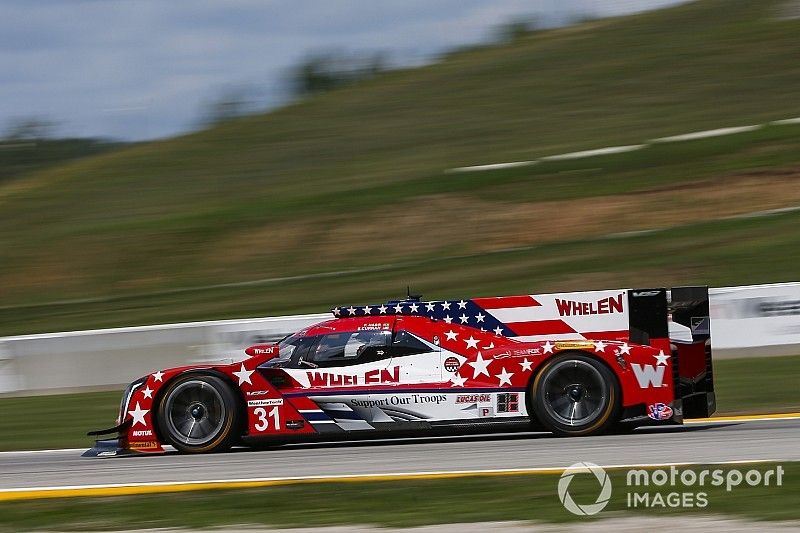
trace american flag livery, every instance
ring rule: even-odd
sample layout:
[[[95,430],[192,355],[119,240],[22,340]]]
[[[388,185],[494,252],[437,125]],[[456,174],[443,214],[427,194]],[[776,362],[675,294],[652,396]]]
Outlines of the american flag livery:
[[[413,299],[390,302],[384,304],[338,307],[331,310],[336,317],[353,317],[399,315],[415,315],[469,327],[521,340],[583,340],[587,339],[628,341],[628,308],[625,290],[600,291],[490,297],[454,300],[420,301]]]

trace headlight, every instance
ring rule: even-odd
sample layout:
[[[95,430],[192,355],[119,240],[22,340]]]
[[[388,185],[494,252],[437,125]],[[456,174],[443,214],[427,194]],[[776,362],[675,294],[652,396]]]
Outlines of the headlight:
[[[123,393],[119,409],[117,420],[117,425],[121,424],[125,418],[126,411],[132,396],[136,390],[146,382],[147,377],[143,377],[133,382],[127,387]]]

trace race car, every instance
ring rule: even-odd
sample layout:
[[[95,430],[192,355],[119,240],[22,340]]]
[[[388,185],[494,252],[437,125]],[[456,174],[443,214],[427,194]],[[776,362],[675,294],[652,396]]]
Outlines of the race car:
[[[98,441],[86,456],[163,453],[167,444],[184,453],[220,452],[239,445],[251,446],[302,441],[448,432],[539,430],[562,436],[582,436],[628,430],[645,424],[679,424],[685,419],[711,416],[715,409],[707,286],[616,290],[427,301],[417,297],[377,304],[333,308],[333,318],[288,336],[276,344],[252,345],[234,362],[162,369],[134,381],[124,391],[116,427],[88,435],[118,434],[116,438]]]

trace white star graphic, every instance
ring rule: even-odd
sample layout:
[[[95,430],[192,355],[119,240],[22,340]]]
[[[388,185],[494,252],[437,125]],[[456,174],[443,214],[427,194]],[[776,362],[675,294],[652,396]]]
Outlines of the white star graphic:
[[[551,353],[552,355],[553,351],[554,345],[549,342],[551,341],[546,341],[546,343],[542,346],[543,348],[543,353],[548,354],[546,353]]]
[[[251,377],[255,370],[247,370],[242,362],[240,371],[232,373],[237,377],[239,386],[243,385],[244,383],[248,383],[252,385]]]
[[[463,387],[466,380],[466,378],[456,374],[451,378],[450,383],[454,386]]]
[[[338,317],[338,315],[339,317],[341,312],[339,308],[335,308],[333,311],[333,314]]]
[[[656,366],[662,366],[660,365],[666,366],[668,359],[672,356],[664,354],[663,350],[661,350],[658,355],[655,355],[656,361],[657,361]]]
[[[372,308],[369,306],[365,306],[364,309],[364,313],[367,315],[371,314]]]
[[[445,316],[443,320],[447,323],[449,324],[453,322],[452,321],[453,319],[448,315],[449,316]]]
[[[477,376],[484,374],[489,377],[488,367],[492,360],[483,360],[481,352],[478,352],[476,360],[471,362],[467,362],[467,364],[473,367],[473,379],[477,378]]]
[[[163,382],[163,378],[164,372],[160,371],[153,373],[152,375],[154,379],[154,381],[159,382]]]
[[[356,309],[355,308],[351,306],[347,310],[350,315],[355,315],[356,311]]]
[[[625,355],[630,355],[630,352],[631,348],[627,343],[623,343],[619,348],[618,355],[627,354]]]
[[[457,338],[458,334],[454,331],[451,330],[445,333],[445,334],[448,341],[455,341]]]
[[[499,378],[499,386],[503,386],[504,384],[511,385],[511,377],[515,374],[507,372],[503,366],[501,373],[496,375],[495,377]]]
[[[467,304],[467,302],[463,300],[462,300],[458,302],[457,301],[459,309],[465,309]]]
[[[402,306],[403,305],[399,304],[395,306],[394,309],[396,313],[402,313]]]
[[[499,326],[492,331],[497,335],[500,336],[502,336],[503,330],[503,328]]]
[[[520,364],[522,371],[531,371],[532,369],[532,361],[529,361],[526,357]]]
[[[604,352],[606,347],[606,345],[602,340],[594,343],[595,350],[598,352]]]
[[[143,395],[145,399],[152,399],[152,396],[153,390],[149,388],[149,386],[146,387],[146,388],[142,390]]]
[[[479,312],[475,317],[475,318],[478,323],[480,323],[484,321],[485,315]]]
[[[468,318],[466,315],[462,314],[459,318],[462,324],[468,322]]]
[[[467,339],[465,339],[466,346],[466,350],[472,348],[477,349],[478,345],[478,339],[476,339],[471,336]]]
[[[386,306],[382,304],[378,309],[380,314],[385,314],[387,310],[387,306]]]
[[[451,303],[447,301],[445,301],[441,303],[443,311],[444,310],[450,310],[450,307]]]
[[[419,312],[418,311],[418,304],[414,303],[412,303],[410,307],[410,311],[413,313]]]
[[[132,426],[135,426],[139,424],[146,425],[145,418],[144,420],[145,415],[149,412],[149,410],[141,408],[138,400],[136,404],[134,410],[128,411],[128,412],[133,418],[133,422]]]
[[[432,302],[427,302],[425,306],[426,307],[426,311],[431,312],[433,312],[435,304]]]

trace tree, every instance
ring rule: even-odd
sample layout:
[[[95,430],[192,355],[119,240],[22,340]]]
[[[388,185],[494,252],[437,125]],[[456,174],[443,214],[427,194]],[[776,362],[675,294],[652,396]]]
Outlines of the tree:
[[[310,55],[290,71],[291,90],[294,95],[301,97],[333,90],[339,87],[375,77],[388,69],[385,54],[378,52],[370,54],[349,54],[341,53],[326,53]]]
[[[56,123],[52,121],[36,117],[21,117],[10,121],[3,138],[8,141],[37,140],[52,138],[56,128]]]

